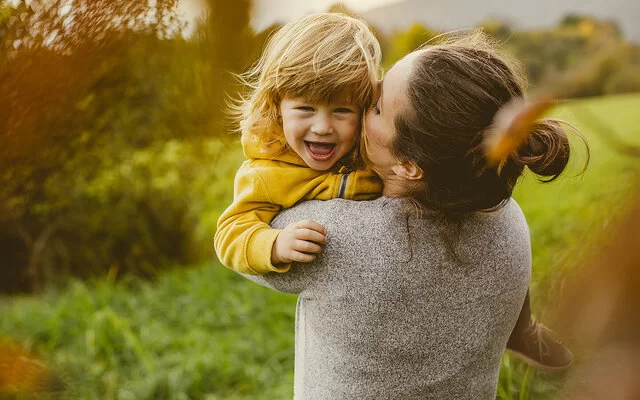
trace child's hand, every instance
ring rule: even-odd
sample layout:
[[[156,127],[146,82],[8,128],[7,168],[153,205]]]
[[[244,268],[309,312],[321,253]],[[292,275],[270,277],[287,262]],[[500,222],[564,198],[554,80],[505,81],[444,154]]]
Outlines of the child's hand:
[[[310,220],[304,220],[290,224],[281,231],[274,244],[272,251],[271,260],[273,265],[284,263],[297,262],[310,262],[314,260],[316,256],[308,253],[320,253],[322,249],[321,245],[326,244],[326,231],[322,225]]]

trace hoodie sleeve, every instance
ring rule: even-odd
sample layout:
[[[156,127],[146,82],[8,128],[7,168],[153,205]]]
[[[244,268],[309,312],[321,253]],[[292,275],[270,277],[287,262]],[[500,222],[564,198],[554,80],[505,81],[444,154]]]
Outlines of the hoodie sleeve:
[[[273,202],[259,169],[252,168],[251,161],[246,161],[238,171],[235,178],[234,187],[234,201],[223,213],[218,220],[217,229],[214,239],[215,251],[223,265],[238,272],[248,274],[263,274],[270,271],[285,272],[289,269],[290,264],[283,264],[275,266],[271,263],[271,250],[280,230],[270,228],[269,223],[283,207]]]

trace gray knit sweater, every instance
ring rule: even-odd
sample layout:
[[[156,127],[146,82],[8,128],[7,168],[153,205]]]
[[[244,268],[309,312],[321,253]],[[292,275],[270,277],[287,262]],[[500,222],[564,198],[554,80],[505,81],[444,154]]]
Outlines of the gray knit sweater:
[[[531,254],[528,227],[519,206],[512,200],[503,208],[493,213],[477,214],[464,223],[455,244],[457,254],[465,263],[458,262],[447,249],[437,218],[430,216],[419,218],[406,213],[406,201],[384,197],[373,201],[351,201],[339,199],[327,201],[308,201],[281,213],[272,223],[277,228],[302,219],[313,219],[324,226],[328,233],[328,244],[316,261],[310,264],[294,264],[288,273],[246,277],[256,282],[282,292],[297,293],[294,398],[307,400],[390,399],[495,399],[501,357],[524,300],[531,273]]]

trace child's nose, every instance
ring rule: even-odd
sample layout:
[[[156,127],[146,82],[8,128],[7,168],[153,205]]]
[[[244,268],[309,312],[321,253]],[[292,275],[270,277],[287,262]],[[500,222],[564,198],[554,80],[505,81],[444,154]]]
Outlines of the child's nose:
[[[312,132],[321,135],[325,135],[333,133],[333,128],[331,118],[332,117],[328,116],[318,115],[312,127]]]

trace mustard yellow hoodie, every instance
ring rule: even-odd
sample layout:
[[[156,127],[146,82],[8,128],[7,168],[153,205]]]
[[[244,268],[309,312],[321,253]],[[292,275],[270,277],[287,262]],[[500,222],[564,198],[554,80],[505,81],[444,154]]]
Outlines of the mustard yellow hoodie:
[[[299,156],[290,149],[274,157],[262,151],[258,141],[242,136],[242,143],[244,154],[247,159],[241,166],[235,176],[234,191],[234,201],[223,213],[218,220],[214,243],[215,249],[219,259],[227,267],[246,274],[263,274],[271,271],[286,272],[291,264],[279,264],[275,266],[271,264],[272,247],[280,230],[271,228],[269,224],[280,210],[291,207],[302,200],[327,200],[338,197],[355,200],[368,200],[378,198],[382,190],[382,183],[372,171],[364,169],[351,172],[339,166],[333,166],[337,172],[327,171],[317,171],[309,168]]]

